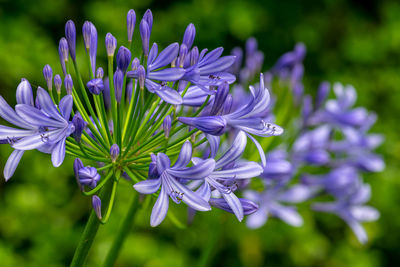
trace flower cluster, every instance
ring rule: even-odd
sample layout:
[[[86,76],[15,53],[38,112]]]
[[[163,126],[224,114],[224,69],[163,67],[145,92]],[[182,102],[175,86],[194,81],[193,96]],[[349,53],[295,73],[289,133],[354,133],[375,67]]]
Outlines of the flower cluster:
[[[55,167],[61,166],[66,154],[75,157],[73,169],[82,195],[91,196],[95,214],[104,223],[108,220],[115,200],[116,189],[122,177],[129,181],[138,193],[156,197],[149,224],[158,226],[167,216],[170,199],[177,204],[184,202],[191,210],[208,211],[215,207],[234,214],[240,222],[246,215],[250,215],[247,221],[248,227],[258,227],[264,224],[269,214],[295,226],[303,222],[295,207],[284,204],[302,202],[322,195],[331,195],[335,200],[327,203],[313,203],[312,209],[337,214],[351,226],[361,241],[367,239],[359,222],[377,219],[378,212],[364,204],[369,198],[369,187],[363,183],[360,175],[362,171],[379,171],[385,166],[380,157],[371,151],[383,140],[379,135],[367,134],[376,117],[362,108],[352,108],[356,97],[353,87],[334,86],[336,98],[326,101],[330,86],[322,83],[314,104],[310,95],[305,95],[302,80],[304,69],[302,62],[306,52],[304,44],[297,44],[294,50],[282,56],[268,72],[260,74],[263,66],[263,55],[253,37],[248,40],[244,54],[240,48],[233,49],[232,55],[223,55],[223,48],[201,50],[194,45],[196,30],[192,23],[187,26],[181,42],[172,43],[164,48],[150,41],[153,27],[153,15],[148,9],[137,24],[135,10],[130,10],[127,15],[127,37],[118,48],[117,38],[107,32],[103,43],[107,52],[107,61],[102,68],[97,60],[98,34],[95,26],[87,20],[83,25],[82,34],[89,68],[81,73],[76,55],[77,33],[74,22],[68,21],[65,26],[65,36],[59,41],[60,73],[53,76],[53,69],[47,64],[42,70],[48,91],[38,86],[35,98],[29,81],[23,79],[17,89],[15,110],[0,96],[0,116],[14,126],[0,126],[0,140],[14,149],[5,166],[4,175],[7,181],[13,174],[25,150],[35,149],[52,155],[52,162]],[[136,27],[142,41],[140,49],[133,49],[132,42]],[[258,176],[265,186],[259,191],[250,186]],[[307,166],[315,167],[317,171],[310,173],[303,169]],[[274,90],[277,86],[285,88],[274,92],[266,88]],[[278,124],[290,129],[283,134],[283,129]],[[301,117],[292,111],[301,111]]]

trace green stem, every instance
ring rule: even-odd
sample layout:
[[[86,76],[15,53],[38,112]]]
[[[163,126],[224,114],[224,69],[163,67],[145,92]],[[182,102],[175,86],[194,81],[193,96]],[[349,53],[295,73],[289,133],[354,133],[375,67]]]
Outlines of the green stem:
[[[138,194],[135,194],[133,197],[130,205],[126,215],[117,233],[110,249],[108,253],[104,262],[103,266],[108,267],[108,266],[112,267],[117,259],[119,252],[122,247],[125,240],[132,227],[134,217],[138,208],[137,202],[138,198]]]
[[[80,267],[84,265],[87,256],[96,235],[100,225],[100,221],[97,217],[93,209],[86,225],[74,254],[73,258],[71,262],[70,267]],[[107,205],[108,203],[112,187],[110,182],[106,187],[104,191],[101,192],[100,197],[102,200],[103,204]]]

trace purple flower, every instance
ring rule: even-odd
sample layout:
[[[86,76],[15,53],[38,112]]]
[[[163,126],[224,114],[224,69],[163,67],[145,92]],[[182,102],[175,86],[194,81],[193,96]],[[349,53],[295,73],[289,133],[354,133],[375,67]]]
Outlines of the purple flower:
[[[97,78],[90,80],[87,84],[87,86],[89,90],[92,94],[98,95],[104,90],[104,86],[103,81],[101,78]]]
[[[265,154],[261,146],[258,142],[252,135],[252,134],[263,137],[279,135],[283,133],[283,129],[281,127],[265,121],[263,117],[268,107],[270,100],[268,89],[264,87],[264,81],[262,73],[260,76],[260,85],[255,88],[250,86],[252,96],[249,102],[232,113],[220,116],[188,117],[179,117],[178,120],[183,123],[197,128],[205,133],[213,135],[221,135],[229,129],[231,128],[244,131],[256,146],[260,154],[263,166],[267,165],[266,164]]]
[[[378,219],[380,215],[378,211],[374,208],[370,206],[364,205],[370,198],[371,191],[369,185],[365,184],[361,184],[358,188],[359,189],[346,199],[340,199],[336,202],[322,203],[316,203],[312,206],[314,211],[327,212],[335,214],[341,218],[347,223],[354,233],[359,241],[364,245],[368,240],[367,234],[361,224],[363,222],[374,221]]]
[[[139,84],[142,89],[142,82],[151,93],[155,93],[162,99],[168,103],[173,104],[182,104],[182,98],[177,91],[167,86],[166,82],[180,80],[185,73],[185,70],[181,68],[165,68],[161,70],[157,70],[170,64],[178,55],[179,45],[177,42],[170,45],[158,54],[158,46],[154,43],[148,57],[147,64],[146,73],[143,73],[143,69],[139,67],[138,69],[127,72],[127,77],[132,78],[139,79]],[[161,81],[161,84],[154,82],[154,80]]]
[[[210,206],[208,202],[201,197],[198,193],[192,191],[180,181],[187,179],[194,180],[201,180],[208,176],[213,170],[215,166],[215,161],[211,159],[206,160],[192,167],[186,167],[190,162],[192,154],[192,148],[190,142],[187,141],[183,146],[176,162],[172,167],[169,159],[164,153],[158,153],[156,158],[149,170],[152,170],[152,176],[158,177],[153,179],[150,178],[135,184],[134,187],[137,191],[143,194],[151,194],[156,193],[161,186],[161,189],[158,198],[153,208],[150,223],[152,227],[159,225],[164,219],[167,213],[169,204],[169,197],[178,204],[182,201],[195,210],[204,211],[210,210]]]
[[[303,224],[303,220],[297,211],[295,207],[281,204],[283,203],[299,203],[304,201],[313,196],[315,189],[304,185],[294,185],[288,189],[284,189],[278,185],[276,186],[270,186],[261,193],[249,190],[244,193],[245,197],[259,205],[259,209],[254,213],[249,216],[246,223],[249,228],[259,228],[265,224],[269,216],[277,217],[290,225],[298,227]]]
[[[68,95],[62,98],[59,104],[60,111],[56,108],[49,95],[43,88],[38,87],[37,94],[38,101],[41,109],[40,110],[28,104],[17,104],[16,109],[18,116],[31,125],[39,128],[39,132],[25,136],[15,142],[12,146],[14,149],[21,150],[25,150],[40,149],[44,147],[48,148],[52,155],[53,166],[57,167],[61,165],[65,156],[65,145],[66,139],[75,129],[74,125],[68,121],[72,110],[72,96]]]
[[[240,200],[234,193],[237,188],[236,180],[252,178],[261,174],[263,170],[261,166],[254,162],[243,162],[238,164],[236,162],[241,156],[246,146],[247,138],[245,132],[239,132],[237,135],[230,148],[216,161],[214,170],[204,179],[204,183],[195,191],[200,194],[206,201],[210,201],[211,193],[214,189],[221,195],[229,207],[231,211],[235,214],[239,221],[243,220],[244,210]],[[198,158],[193,158],[192,160],[195,165],[201,164],[204,161]],[[210,145],[215,147],[211,149],[216,151],[219,144],[210,142]]]
[[[127,27],[128,41],[131,42],[134,31],[136,20],[136,15],[134,10],[132,9],[128,11],[127,18]]]
[[[78,172],[80,184],[86,186],[90,186],[88,187],[94,188],[97,186],[97,182],[100,180],[100,176],[98,173],[96,168],[92,167],[82,167],[84,168],[80,168]]]

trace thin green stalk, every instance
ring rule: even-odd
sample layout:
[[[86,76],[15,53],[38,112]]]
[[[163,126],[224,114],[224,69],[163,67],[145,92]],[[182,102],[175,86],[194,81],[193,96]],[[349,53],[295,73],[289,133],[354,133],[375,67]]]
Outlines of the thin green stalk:
[[[124,219],[117,233],[110,249],[107,255],[103,265],[105,267],[112,267],[117,259],[118,257],[119,252],[121,249],[127,236],[128,236],[131,229],[133,225],[133,220],[135,215],[138,208],[138,194],[135,194],[133,197]]]

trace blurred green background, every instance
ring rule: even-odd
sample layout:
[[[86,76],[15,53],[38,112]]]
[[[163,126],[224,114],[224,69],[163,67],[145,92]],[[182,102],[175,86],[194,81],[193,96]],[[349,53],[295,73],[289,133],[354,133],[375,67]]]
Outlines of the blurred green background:
[[[0,92],[11,104],[15,99],[15,90],[21,78],[25,77],[34,85],[44,84],[42,69],[48,62],[56,73],[61,72],[57,50],[59,38],[64,35],[64,23],[69,19],[75,20],[79,33],[84,20],[91,20],[97,27],[99,34],[99,54],[105,54],[103,42],[106,33],[110,32],[120,40],[126,40],[126,12],[133,7],[139,19],[147,8],[151,8],[155,17],[152,40],[164,45],[180,40],[187,24],[193,21],[197,30],[195,43],[201,48],[225,47],[226,54],[235,46],[243,46],[248,37],[254,36],[258,39],[260,48],[265,54],[264,69],[268,69],[281,54],[293,48],[296,42],[301,41],[306,44],[308,52],[305,62],[305,87],[308,92],[315,92],[319,82],[324,80],[354,84],[359,94],[358,104],[378,112],[379,120],[373,131],[384,133],[386,141],[379,151],[384,154],[387,166],[385,172],[364,176],[372,186],[373,192],[372,204],[380,210],[382,216],[378,222],[365,224],[370,240],[365,246],[360,245],[346,225],[337,217],[325,214],[313,214],[305,208],[300,208],[306,224],[300,228],[294,228],[272,218],[261,230],[249,230],[232,215],[215,210],[205,214],[197,214],[193,224],[186,229],[179,229],[167,219],[160,227],[154,229],[149,226],[150,207],[139,211],[116,266],[185,266],[197,264],[206,257],[210,266],[391,266],[400,261],[400,184],[399,180],[400,142],[398,142],[400,105],[400,3],[393,1],[352,0],[274,1],[203,0],[183,1],[109,1],[0,0]],[[77,189],[70,158],[58,169],[53,168],[49,156],[33,151],[25,154],[15,175],[7,184],[1,178],[0,187],[0,266],[64,266],[69,263],[91,208],[89,198],[82,197]],[[101,229],[89,256],[87,266],[98,266],[102,261],[130,200],[133,189],[127,186],[120,186],[115,210],[109,223]],[[2,169],[11,149],[4,145],[0,151],[0,165]],[[79,55],[83,57],[82,37],[78,38]],[[172,209],[184,210],[183,205]]]

